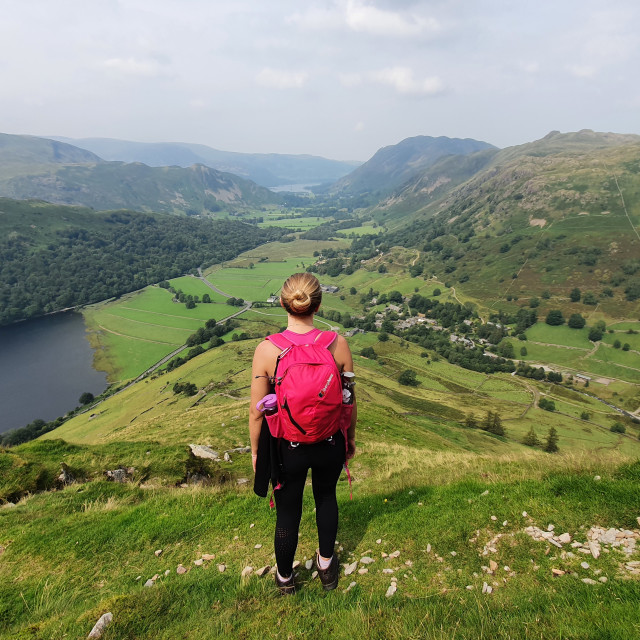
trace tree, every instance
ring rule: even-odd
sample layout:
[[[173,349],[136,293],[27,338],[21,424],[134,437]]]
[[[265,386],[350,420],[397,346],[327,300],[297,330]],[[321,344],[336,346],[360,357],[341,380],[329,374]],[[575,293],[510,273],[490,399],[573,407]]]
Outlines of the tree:
[[[386,273],[387,271],[386,265],[382,264],[380,266],[379,264],[378,271],[380,273]]]
[[[350,290],[350,294],[352,295],[356,295],[357,293],[357,291],[355,287],[351,287]]]
[[[599,341],[603,338],[603,334],[602,330],[597,327],[593,327],[589,329],[588,339],[593,342]]]
[[[581,411],[580,418],[583,420],[589,420],[591,416],[591,414],[587,411],[583,411],[582,413]]]
[[[194,309],[196,306],[195,302],[191,299],[186,302],[185,305],[187,309]]]
[[[532,447],[539,446],[541,442],[536,434],[533,426],[531,426],[530,430],[525,436],[522,441],[524,445]]]
[[[478,427],[478,423],[475,417],[472,413],[470,413],[466,415],[465,422],[465,426],[469,428],[476,428]]]
[[[369,359],[376,359],[377,355],[373,347],[368,346],[370,347],[364,347],[361,351],[361,356],[362,356]]]
[[[484,430],[489,431],[494,421],[494,415],[492,411],[487,411],[487,414],[484,420],[481,428]]]
[[[539,407],[547,411],[553,412],[556,409],[554,401],[543,397],[538,402]]]
[[[528,353],[527,348],[525,347],[521,347],[520,351],[520,355],[523,357],[526,357]]]
[[[621,346],[621,341],[618,339],[616,339],[613,344],[613,348],[618,349],[620,349],[622,345]]]
[[[398,378],[399,383],[405,386],[418,386],[419,382],[417,379],[415,371],[411,370],[412,369],[407,369],[402,372]]]
[[[590,305],[594,306],[598,304],[598,302],[597,298],[593,292],[586,292],[583,298],[583,304]]]
[[[623,347],[622,345],[622,350],[625,351],[629,351],[630,349],[630,344],[628,343],[624,343]]]
[[[545,322],[549,325],[552,326],[559,326],[564,324],[564,318],[561,310],[552,310],[548,312]]]
[[[83,392],[79,399],[79,403],[82,405],[86,405],[94,401],[94,399],[95,399],[93,394],[89,392]]]
[[[209,294],[208,293],[204,293],[202,297],[202,303],[211,303],[211,299]]]
[[[580,329],[584,327],[586,323],[585,318],[579,313],[575,313],[570,316],[568,323],[568,326],[571,328]]]
[[[557,444],[559,439],[557,431],[553,426],[549,430],[544,448],[545,452],[553,453],[557,452],[559,449]]]
[[[616,422],[610,427],[610,431],[616,433],[625,434],[626,430],[625,426],[621,423],[620,422]]]
[[[507,340],[502,340],[497,348],[497,353],[502,357],[506,358],[511,359],[515,357],[515,351],[512,343]]]
[[[442,295],[440,294],[442,293],[440,288],[435,288],[432,295],[435,297]]]
[[[493,421],[488,431],[495,435],[504,436],[505,432],[501,419],[497,411],[493,416]]]
[[[378,341],[380,342],[384,342],[388,341],[389,337],[387,333],[385,332],[381,332],[378,336]]]
[[[576,302],[580,301],[581,297],[581,292],[579,288],[575,288],[571,291],[570,296],[570,298],[572,302]]]

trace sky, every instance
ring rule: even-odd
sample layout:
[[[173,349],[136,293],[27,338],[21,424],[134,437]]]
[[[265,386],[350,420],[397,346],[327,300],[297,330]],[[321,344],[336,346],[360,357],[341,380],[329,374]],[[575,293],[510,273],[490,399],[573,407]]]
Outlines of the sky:
[[[0,132],[41,136],[104,137],[149,142],[190,142],[238,152],[313,154],[340,160],[368,160],[378,149],[416,135],[474,138],[504,147],[539,139],[552,130],[575,131],[582,129],[640,134],[640,2],[636,0],[536,0],[317,0],[0,0]]]

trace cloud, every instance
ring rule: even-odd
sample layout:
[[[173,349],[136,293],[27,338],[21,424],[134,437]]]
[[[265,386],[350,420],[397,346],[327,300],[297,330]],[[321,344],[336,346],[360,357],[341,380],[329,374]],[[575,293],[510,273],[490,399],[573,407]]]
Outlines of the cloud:
[[[578,78],[592,78],[597,74],[598,70],[595,66],[587,65],[571,65],[566,68],[570,74]]]
[[[296,13],[288,17],[286,21],[299,27],[316,30],[329,30],[344,29],[354,32],[378,36],[395,37],[416,37],[428,32],[438,32],[441,28],[440,24],[434,17],[423,17],[407,11],[400,12],[381,9],[364,0],[337,0],[331,8],[325,9],[311,8],[303,13]]]
[[[354,87],[359,86],[363,83],[363,79],[361,74],[355,73],[340,73],[339,76],[339,80],[342,86],[350,88]]]
[[[354,131],[357,132],[361,132],[365,129],[365,125],[364,122],[360,121],[358,122],[357,122],[354,128]]]
[[[127,58],[112,58],[104,61],[103,65],[106,69],[123,75],[141,77],[158,77],[164,73],[163,66],[156,60],[144,60],[133,57]]]
[[[258,74],[256,78],[257,83],[261,86],[278,89],[283,89],[300,88],[304,86],[308,78],[307,72],[293,72],[284,70],[280,70],[267,67],[261,70]]]
[[[398,66],[396,67],[382,69],[371,74],[371,79],[375,82],[393,87],[399,93],[407,95],[428,96],[438,95],[444,91],[444,85],[441,79],[437,76],[432,76],[419,80],[414,77],[413,70],[407,67],[402,67]]]

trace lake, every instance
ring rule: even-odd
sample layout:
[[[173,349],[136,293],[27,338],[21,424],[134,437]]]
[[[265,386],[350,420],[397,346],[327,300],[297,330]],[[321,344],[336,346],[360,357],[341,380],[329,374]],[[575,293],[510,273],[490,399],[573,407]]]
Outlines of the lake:
[[[72,312],[65,312],[35,319],[0,328],[0,433],[23,426],[38,418],[49,421],[63,415],[77,406],[80,395],[85,391],[98,395],[107,387],[106,373],[93,370],[93,351],[87,339],[82,315]]]

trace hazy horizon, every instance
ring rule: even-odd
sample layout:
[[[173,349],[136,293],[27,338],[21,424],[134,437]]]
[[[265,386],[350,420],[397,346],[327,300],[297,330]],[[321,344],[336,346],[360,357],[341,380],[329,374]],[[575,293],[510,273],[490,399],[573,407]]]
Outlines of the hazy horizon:
[[[142,142],[177,142],[201,144],[225,151],[316,155],[339,160],[365,161],[380,148],[417,135],[471,138],[504,147],[537,140],[553,130],[576,131],[583,129],[640,134],[640,90],[632,81],[640,62],[640,6],[631,0],[543,2],[523,7],[499,0],[393,0],[327,0],[302,4],[293,0],[220,2],[199,0],[179,4],[176,0],[111,0],[96,5],[70,0],[56,2],[7,0],[0,30],[3,78],[1,92],[4,133],[77,138],[99,137]]]

